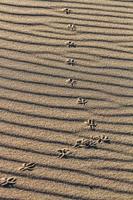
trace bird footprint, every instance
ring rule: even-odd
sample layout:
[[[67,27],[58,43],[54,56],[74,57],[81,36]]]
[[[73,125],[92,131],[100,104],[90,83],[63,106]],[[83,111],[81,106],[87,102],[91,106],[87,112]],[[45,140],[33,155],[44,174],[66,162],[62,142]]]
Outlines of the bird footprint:
[[[2,178],[0,182],[0,185],[4,187],[13,187],[16,183],[16,178],[14,177],[4,177],[6,178]]]
[[[22,165],[23,166],[18,169],[21,171],[27,171],[25,170],[29,171],[32,171],[36,165],[35,163],[25,163]]]
[[[68,149],[61,149],[59,150],[58,151],[59,155],[57,156],[60,158],[64,158],[73,153]]]

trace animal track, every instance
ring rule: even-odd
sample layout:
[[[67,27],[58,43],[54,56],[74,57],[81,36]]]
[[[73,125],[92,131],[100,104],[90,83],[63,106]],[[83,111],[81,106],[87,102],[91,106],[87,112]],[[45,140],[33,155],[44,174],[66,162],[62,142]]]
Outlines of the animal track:
[[[76,44],[72,41],[68,41],[67,43],[66,41],[66,46],[70,48],[76,48]]]
[[[85,124],[89,127],[90,127],[91,130],[95,130],[97,126],[97,124],[96,124],[94,119],[92,120],[88,120],[83,123]]]
[[[66,80],[66,84],[71,85],[73,88],[77,83],[77,81],[71,78],[70,78]]]
[[[77,99],[77,104],[80,104],[85,106],[87,104],[88,100],[80,97]]]
[[[102,135],[104,136],[100,136],[99,143],[103,142],[106,143],[110,143],[110,140],[108,136]]]
[[[89,139],[79,139],[81,140],[77,140],[74,146],[75,147],[79,147],[88,148],[92,148],[96,147],[96,143],[97,145],[96,141]]]
[[[70,58],[67,60],[67,64],[69,65],[73,65],[72,66],[75,64],[75,60]]]
[[[76,26],[73,24],[69,24],[68,26],[68,30],[75,31],[76,31]]]
[[[27,171],[25,170],[29,171],[32,171],[36,165],[35,163],[25,163],[22,165],[23,166],[18,169],[21,171]]]
[[[67,8],[66,7],[63,11],[67,14],[70,14],[71,12],[71,10]]]
[[[0,181],[0,185],[4,187],[13,187],[16,183],[16,178],[12,177],[8,177],[8,179],[6,176],[4,179],[3,177]]]
[[[110,143],[110,140],[108,136],[103,135],[101,136],[91,136],[88,138],[96,141],[98,142],[96,143]]]
[[[59,151],[58,149],[59,156],[57,157],[61,158],[65,158],[69,155],[73,153],[68,149],[60,149]]]

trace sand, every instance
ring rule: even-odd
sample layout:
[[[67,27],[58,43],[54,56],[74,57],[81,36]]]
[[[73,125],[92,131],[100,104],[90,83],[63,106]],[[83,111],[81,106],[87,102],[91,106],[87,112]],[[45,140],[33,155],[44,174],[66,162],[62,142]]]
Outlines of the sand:
[[[97,0],[49,0],[44,1],[34,0],[0,0],[0,178],[7,178],[12,177],[16,178],[16,183],[11,187],[6,187],[0,186],[0,199],[17,200],[58,200],[67,199],[90,200],[129,200],[133,199],[133,139],[132,135],[133,131],[133,1]],[[91,136],[101,136],[106,135],[110,140],[110,143],[101,142],[96,144],[97,148],[74,148],[75,141],[82,138],[87,139]],[[69,149],[72,154],[62,158],[58,158],[58,149]],[[93,119],[97,122],[96,130],[93,130],[83,122]],[[25,163],[37,163],[31,170],[19,170]],[[88,102],[84,105],[76,103],[79,96]],[[77,81],[73,87],[65,81],[70,78]]]

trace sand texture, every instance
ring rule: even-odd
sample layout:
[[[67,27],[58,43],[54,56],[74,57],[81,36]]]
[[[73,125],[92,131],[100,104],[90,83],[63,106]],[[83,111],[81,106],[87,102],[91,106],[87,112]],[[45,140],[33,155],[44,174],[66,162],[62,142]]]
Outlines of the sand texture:
[[[124,0],[15,0],[0,0],[0,200],[111,200],[133,200],[133,195],[133,82],[133,1]],[[77,140],[82,140],[81,144],[77,147],[74,146]],[[90,125],[88,120],[93,120],[97,126]],[[111,140],[109,141],[99,140],[95,139],[97,137]]]

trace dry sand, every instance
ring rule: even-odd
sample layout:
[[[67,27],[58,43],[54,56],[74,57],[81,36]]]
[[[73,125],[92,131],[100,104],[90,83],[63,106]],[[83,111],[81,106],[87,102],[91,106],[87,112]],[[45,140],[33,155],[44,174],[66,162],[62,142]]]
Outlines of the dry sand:
[[[44,1],[34,0],[0,0],[0,117],[1,121],[0,126],[0,178],[7,177],[15,177],[17,180],[13,188],[0,187],[0,199],[17,200],[58,200],[67,199],[90,200],[129,200],[133,199],[133,151],[132,147],[133,141],[132,135],[133,131],[133,1],[111,0],[49,0]],[[110,138],[111,144],[105,143],[98,144],[96,149],[74,148],[73,146],[76,140],[82,138],[89,138],[89,136],[98,136],[105,135]],[[97,124],[95,132],[86,128],[83,122],[88,119],[95,119]],[[57,149],[69,148],[72,153],[68,158],[58,158]],[[36,167],[31,171],[18,171],[23,163],[28,163],[33,162],[37,163]],[[73,88],[64,82],[69,78],[77,79],[77,85]],[[88,102],[85,106],[76,103],[78,97],[86,98]],[[77,46],[69,48],[66,44],[68,41],[73,42]],[[74,59],[75,65],[70,65],[66,62],[69,58]],[[65,7],[71,10],[70,15],[64,12]],[[73,27],[77,31],[68,29]],[[71,24],[75,26],[67,27]]]

